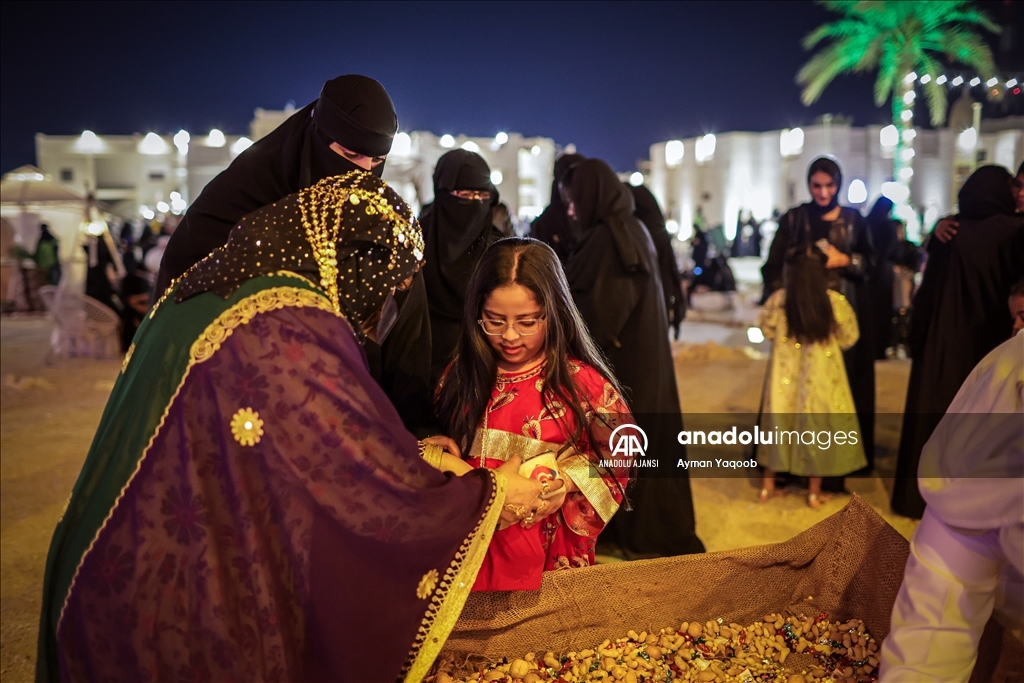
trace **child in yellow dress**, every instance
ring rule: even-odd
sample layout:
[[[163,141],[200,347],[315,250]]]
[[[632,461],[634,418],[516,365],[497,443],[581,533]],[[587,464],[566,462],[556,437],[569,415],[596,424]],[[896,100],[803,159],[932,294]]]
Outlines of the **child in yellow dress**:
[[[758,447],[758,461],[765,469],[759,500],[765,502],[773,496],[775,471],[809,477],[808,505],[816,509],[826,501],[821,492],[822,477],[846,475],[866,465],[861,434],[841,351],[851,347],[860,335],[854,311],[844,296],[828,288],[824,256],[813,247],[794,250],[786,258],[785,287],[768,298],[757,323],[766,338],[774,340],[765,405],[766,424],[762,424],[769,442]]]

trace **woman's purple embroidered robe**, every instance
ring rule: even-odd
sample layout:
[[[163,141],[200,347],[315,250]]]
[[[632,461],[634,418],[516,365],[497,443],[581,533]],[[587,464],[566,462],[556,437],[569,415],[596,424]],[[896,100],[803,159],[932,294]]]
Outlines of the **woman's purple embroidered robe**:
[[[47,562],[37,678],[46,681],[368,681],[420,680],[445,641],[474,582],[504,501],[504,479],[484,470],[459,478],[440,474],[418,458],[416,442],[368,372],[364,355],[349,325],[306,279],[284,273],[250,279],[226,299],[209,292],[177,304],[170,296],[143,325],[130,350],[67,509],[56,530]]]

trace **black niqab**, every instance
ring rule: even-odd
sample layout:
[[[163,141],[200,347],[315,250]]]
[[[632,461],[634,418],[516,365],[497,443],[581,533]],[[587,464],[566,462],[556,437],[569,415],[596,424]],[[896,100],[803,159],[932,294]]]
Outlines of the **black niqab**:
[[[178,277],[216,248],[226,244],[231,229],[245,216],[326,178],[361,169],[329,148],[332,141],[358,152],[382,149],[383,141],[397,131],[397,120],[390,98],[379,83],[364,76],[346,74],[325,84],[321,97],[342,98],[331,102],[331,106],[318,100],[299,110],[267,136],[255,142],[209,183],[192,203],[167,245],[157,282],[156,297],[161,296],[171,280]],[[383,170],[382,163],[372,171],[379,177]],[[330,135],[341,136],[336,141]]]
[[[499,201],[499,193],[490,180],[490,168],[482,157],[470,151],[459,149],[444,154],[438,161],[433,176],[435,199],[425,207],[421,215],[425,244],[424,276],[429,308],[433,352],[432,377],[439,377],[456,345],[463,320],[463,309],[467,286],[476,265],[485,249],[503,235],[492,223],[491,213]],[[492,193],[489,201],[465,200],[451,195],[456,190],[486,191]]]
[[[531,236],[550,245],[564,264],[572,248],[572,241],[567,213],[567,206],[563,200],[560,191],[560,183],[568,172],[585,157],[578,154],[563,154],[556,159],[554,164],[552,185],[549,204],[545,209],[531,224]]]

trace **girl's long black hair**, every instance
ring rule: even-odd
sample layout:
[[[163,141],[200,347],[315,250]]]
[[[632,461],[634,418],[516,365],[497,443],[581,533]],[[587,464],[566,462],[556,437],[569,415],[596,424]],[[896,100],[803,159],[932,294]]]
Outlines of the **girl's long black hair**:
[[[785,299],[784,306],[789,334],[800,342],[807,344],[827,341],[838,329],[828,291],[827,273],[823,254],[815,248],[798,248],[791,249],[787,255],[784,273]]]
[[[457,353],[438,390],[435,401],[436,412],[447,428],[447,432],[464,453],[468,452],[489,400],[497,377],[497,357],[477,322],[481,315],[485,300],[497,288],[517,283],[531,291],[547,318],[544,327],[546,361],[542,400],[553,416],[563,412],[554,409],[551,402],[558,401],[566,407],[564,419],[571,415],[571,421],[561,423],[571,437],[559,453],[578,444],[585,428],[592,448],[600,454],[601,449],[586,418],[586,407],[571,377],[568,360],[572,358],[590,365],[608,381],[621,396],[621,389],[599,349],[594,342],[572,299],[567,281],[555,252],[547,245],[535,239],[514,237],[498,240],[484,252],[468,285],[465,303],[463,329],[458,342]]]

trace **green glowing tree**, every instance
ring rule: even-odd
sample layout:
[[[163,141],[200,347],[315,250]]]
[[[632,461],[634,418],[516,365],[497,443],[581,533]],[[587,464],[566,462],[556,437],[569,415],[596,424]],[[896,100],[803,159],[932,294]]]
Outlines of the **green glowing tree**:
[[[941,125],[945,121],[947,101],[942,59],[951,64],[961,64],[974,70],[984,82],[995,75],[995,65],[991,49],[975,29],[979,27],[997,34],[999,27],[968,1],[908,0],[824,0],[820,3],[843,17],[815,30],[804,39],[804,49],[812,49],[826,40],[830,41],[802,67],[797,76],[797,83],[803,86],[802,99],[806,106],[816,101],[828,85],[840,74],[878,71],[874,91],[876,106],[882,106],[891,96],[893,123],[899,133],[894,156],[894,179],[908,187],[912,172],[914,107],[917,94],[914,86],[919,84],[927,101],[932,125]],[[998,86],[989,90],[990,97],[1002,94]]]

